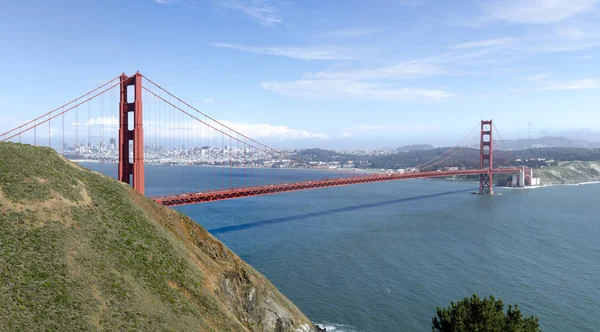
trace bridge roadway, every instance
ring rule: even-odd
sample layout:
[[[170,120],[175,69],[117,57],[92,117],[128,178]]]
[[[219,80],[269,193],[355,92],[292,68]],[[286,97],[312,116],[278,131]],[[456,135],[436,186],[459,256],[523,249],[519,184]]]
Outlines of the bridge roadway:
[[[280,193],[286,192],[357,184],[414,179],[446,177],[454,176],[487,174],[490,170],[486,169],[470,169],[468,170],[436,171],[424,172],[413,172],[398,174],[373,174],[340,178],[327,179],[259,186],[248,187],[209,191],[196,193],[188,193],[172,196],[152,197],[157,203],[167,206],[177,206],[224,200],[247,197]],[[518,173],[522,170],[518,168],[501,168],[491,170],[492,174],[511,174]]]

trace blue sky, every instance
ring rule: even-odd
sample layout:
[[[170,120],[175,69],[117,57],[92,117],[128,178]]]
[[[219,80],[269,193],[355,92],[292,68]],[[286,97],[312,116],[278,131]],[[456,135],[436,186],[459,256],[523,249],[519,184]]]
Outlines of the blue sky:
[[[341,0],[182,0],[22,1],[3,2],[0,18],[2,88],[1,92],[0,131],[43,113],[119,74],[138,70],[217,119],[224,120],[258,139],[282,147],[391,147],[415,143],[450,144],[457,142],[481,119],[493,118],[505,138],[527,137],[528,121],[532,122],[533,135],[562,134],[590,139],[600,131],[600,0],[531,0],[527,1]]]

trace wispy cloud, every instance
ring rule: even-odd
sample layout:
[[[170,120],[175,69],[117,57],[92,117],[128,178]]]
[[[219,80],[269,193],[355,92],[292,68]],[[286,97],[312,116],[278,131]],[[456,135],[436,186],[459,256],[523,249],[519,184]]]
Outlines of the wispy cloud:
[[[84,122],[72,122],[71,125],[74,126],[94,126],[98,125],[111,126],[117,126],[119,123],[119,119],[116,117],[113,116],[109,117],[101,117],[91,118]]]
[[[544,24],[562,21],[575,16],[594,10],[599,0],[530,0],[526,1],[520,0],[496,0],[491,2],[487,2],[483,7],[488,16],[488,20],[512,23],[535,24]]]
[[[204,103],[215,103],[215,100],[212,98],[206,98],[201,101]]]
[[[508,38],[501,38],[484,40],[471,42],[462,43],[454,46],[454,48],[459,49],[464,49],[475,48],[486,47],[502,45],[507,44],[512,42],[512,38],[506,37]]]
[[[552,75],[548,74],[536,74],[538,75],[533,75],[522,78],[526,81],[533,82],[542,82],[547,81],[550,77]]]
[[[596,79],[563,80],[556,80],[552,79],[552,75],[548,74],[539,74],[537,75],[528,76],[523,78],[526,81],[535,83],[537,85],[536,90],[554,91],[561,90],[578,90],[595,89],[600,88],[600,80]]]
[[[384,134],[413,133],[422,132],[426,130],[432,130],[438,128],[430,124],[423,125],[419,124],[403,125],[391,125],[369,124],[362,124],[350,128],[349,132],[353,135],[370,134],[376,133],[379,134]]]
[[[243,13],[252,19],[257,21],[261,24],[267,26],[273,26],[282,23],[282,19],[277,14],[276,6],[272,2],[265,0],[245,0],[241,1],[235,0],[214,0],[215,4],[220,7],[230,10],[242,12]],[[166,1],[168,0],[161,0]]]
[[[565,39],[578,40],[585,38],[587,35],[581,28],[574,26],[560,26],[555,29],[555,32],[557,37]]]
[[[598,47],[600,46],[600,40],[596,39],[583,42],[577,42],[554,40],[548,40],[544,42],[536,43],[533,41],[529,44],[525,44],[520,47],[519,51],[530,54],[545,53],[572,52],[570,51],[582,51]]]
[[[600,47],[600,38],[592,35],[583,34],[578,34],[577,29],[564,29],[560,34],[553,30],[553,33],[536,33],[526,37],[516,38],[502,38],[462,43],[451,47],[450,51],[428,58],[422,59],[422,61],[430,63],[442,63],[448,66],[458,63],[479,64],[485,63],[490,64],[502,62],[517,59],[524,56],[528,57],[548,53],[557,53],[579,51],[583,51],[595,48]]]
[[[560,81],[550,82],[546,82],[545,85],[540,88],[540,90],[547,90],[551,91],[558,90],[579,90],[592,89],[596,89],[600,88],[600,80],[596,79],[583,79],[579,80]]]
[[[425,132],[439,129],[438,125],[426,124],[403,124],[399,125],[373,124],[368,123],[364,124],[356,125],[346,129],[342,134],[338,136],[338,139],[373,139],[377,137],[396,137],[399,135],[408,135],[418,133],[423,133]]]
[[[396,65],[379,67],[310,73],[304,75],[303,79],[286,82],[262,82],[261,86],[265,89],[290,97],[322,99],[347,99],[398,102],[411,102],[429,100],[442,100],[452,96],[449,92],[439,89],[408,87],[405,81],[437,75],[446,74],[444,69],[434,64],[423,62],[407,62]]]
[[[396,0],[396,2],[401,4],[404,5],[413,7],[416,6],[422,5],[424,2],[424,0]]]
[[[328,38],[337,39],[345,39],[358,38],[372,35],[377,33],[381,31],[381,29],[373,28],[347,28],[349,29],[334,30],[321,33],[320,32],[320,36]]]
[[[281,56],[297,59],[308,60],[337,60],[350,59],[352,58],[343,51],[327,46],[301,47],[260,47],[248,46],[230,43],[217,43],[212,46],[232,49],[251,53]]]
[[[446,91],[435,89],[405,88],[397,87],[387,84],[364,82],[345,80],[334,80],[324,79],[322,80],[301,80],[289,82],[265,82],[261,83],[262,87],[267,90],[291,97],[323,99],[348,99],[371,100],[399,102],[429,100],[439,100],[447,98],[452,95]]]
[[[437,75],[445,73],[445,70],[438,66],[426,63],[404,63],[396,65],[381,67],[354,70],[321,72],[310,74],[306,74],[307,78],[329,79],[342,80],[371,80],[375,79],[396,80],[414,79],[416,78]]]
[[[238,122],[220,121],[226,125],[250,137],[258,139],[270,138],[271,139],[289,140],[308,139],[329,139],[328,135],[321,133],[317,133],[306,130],[291,128],[287,126],[281,125],[259,124]]]
[[[277,6],[280,2],[268,0],[211,0],[214,7],[230,11],[242,13],[251,19],[256,21],[265,26],[272,26],[283,23],[282,19],[277,15]],[[159,5],[166,5],[181,4],[193,9],[203,0],[152,0]]]

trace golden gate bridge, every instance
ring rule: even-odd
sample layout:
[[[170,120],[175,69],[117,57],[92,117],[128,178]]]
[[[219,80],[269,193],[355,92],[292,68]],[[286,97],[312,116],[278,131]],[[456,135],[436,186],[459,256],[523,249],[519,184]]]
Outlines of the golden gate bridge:
[[[181,181],[180,194],[152,197],[156,202],[168,206],[175,206],[303,190],[389,181],[473,175],[479,176],[479,194],[493,194],[493,174],[526,174],[522,168],[504,167],[494,164],[495,131],[500,136],[492,120],[483,120],[455,146],[430,160],[414,167],[403,173],[365,174],[335,170],[314,173],[315,179],[293,182],[273,176],[277,165],[325,170],[319,166],[287,152],[272,148],[253,139],[199,110],[138,72],[131,76],[123,74],[67,103],[0,135],[0,142],[21,142],[25,140],[36,145],[45,145],[65,155],[69,154],[67,141],[75,142],[71,153],[77,159],[85,157],[86,152],[92,149],[93,141],[97,142],[97,154],[106,156],[110,161],[110,148],[106,142],[108,137],[118,137],[112,148],[119,151],[114,157],[118,167],[118,180],[129,184],[141,194],[145,194],[145,164],[157,162],[157,158],[144,150],[149,149],[175,161],[190,166],[181,169],[181,175],[173,181]],[[449,160],[479,139],[479,169],[432,170],[435,166]],[[199,177],[203,177],[202,191],[192,187]],[[199,167],[213,167],[213,176],[206,172],[198,172]]]

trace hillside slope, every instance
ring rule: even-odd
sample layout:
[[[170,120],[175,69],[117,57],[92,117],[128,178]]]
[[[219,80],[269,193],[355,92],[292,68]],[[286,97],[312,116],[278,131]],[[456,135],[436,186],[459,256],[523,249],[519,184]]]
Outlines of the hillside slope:
[[[315,326],[266,279],[202,228],[184,215],[155,203],[132,190],[129,186],[69,162],[50,149],[11,143],[0,143],[0,281],[0,331],[28,331],[47,330],[70,331],[94,330],[191,331],[315,331]]]
[[[582,161],[571,161],[569,162],[559,162],[558,165],[539,168],[535,168],[534,171],[535,176],[540,178],[543,185],[568,184],[572,184],[590,182],[600,181],[600,162]]]

